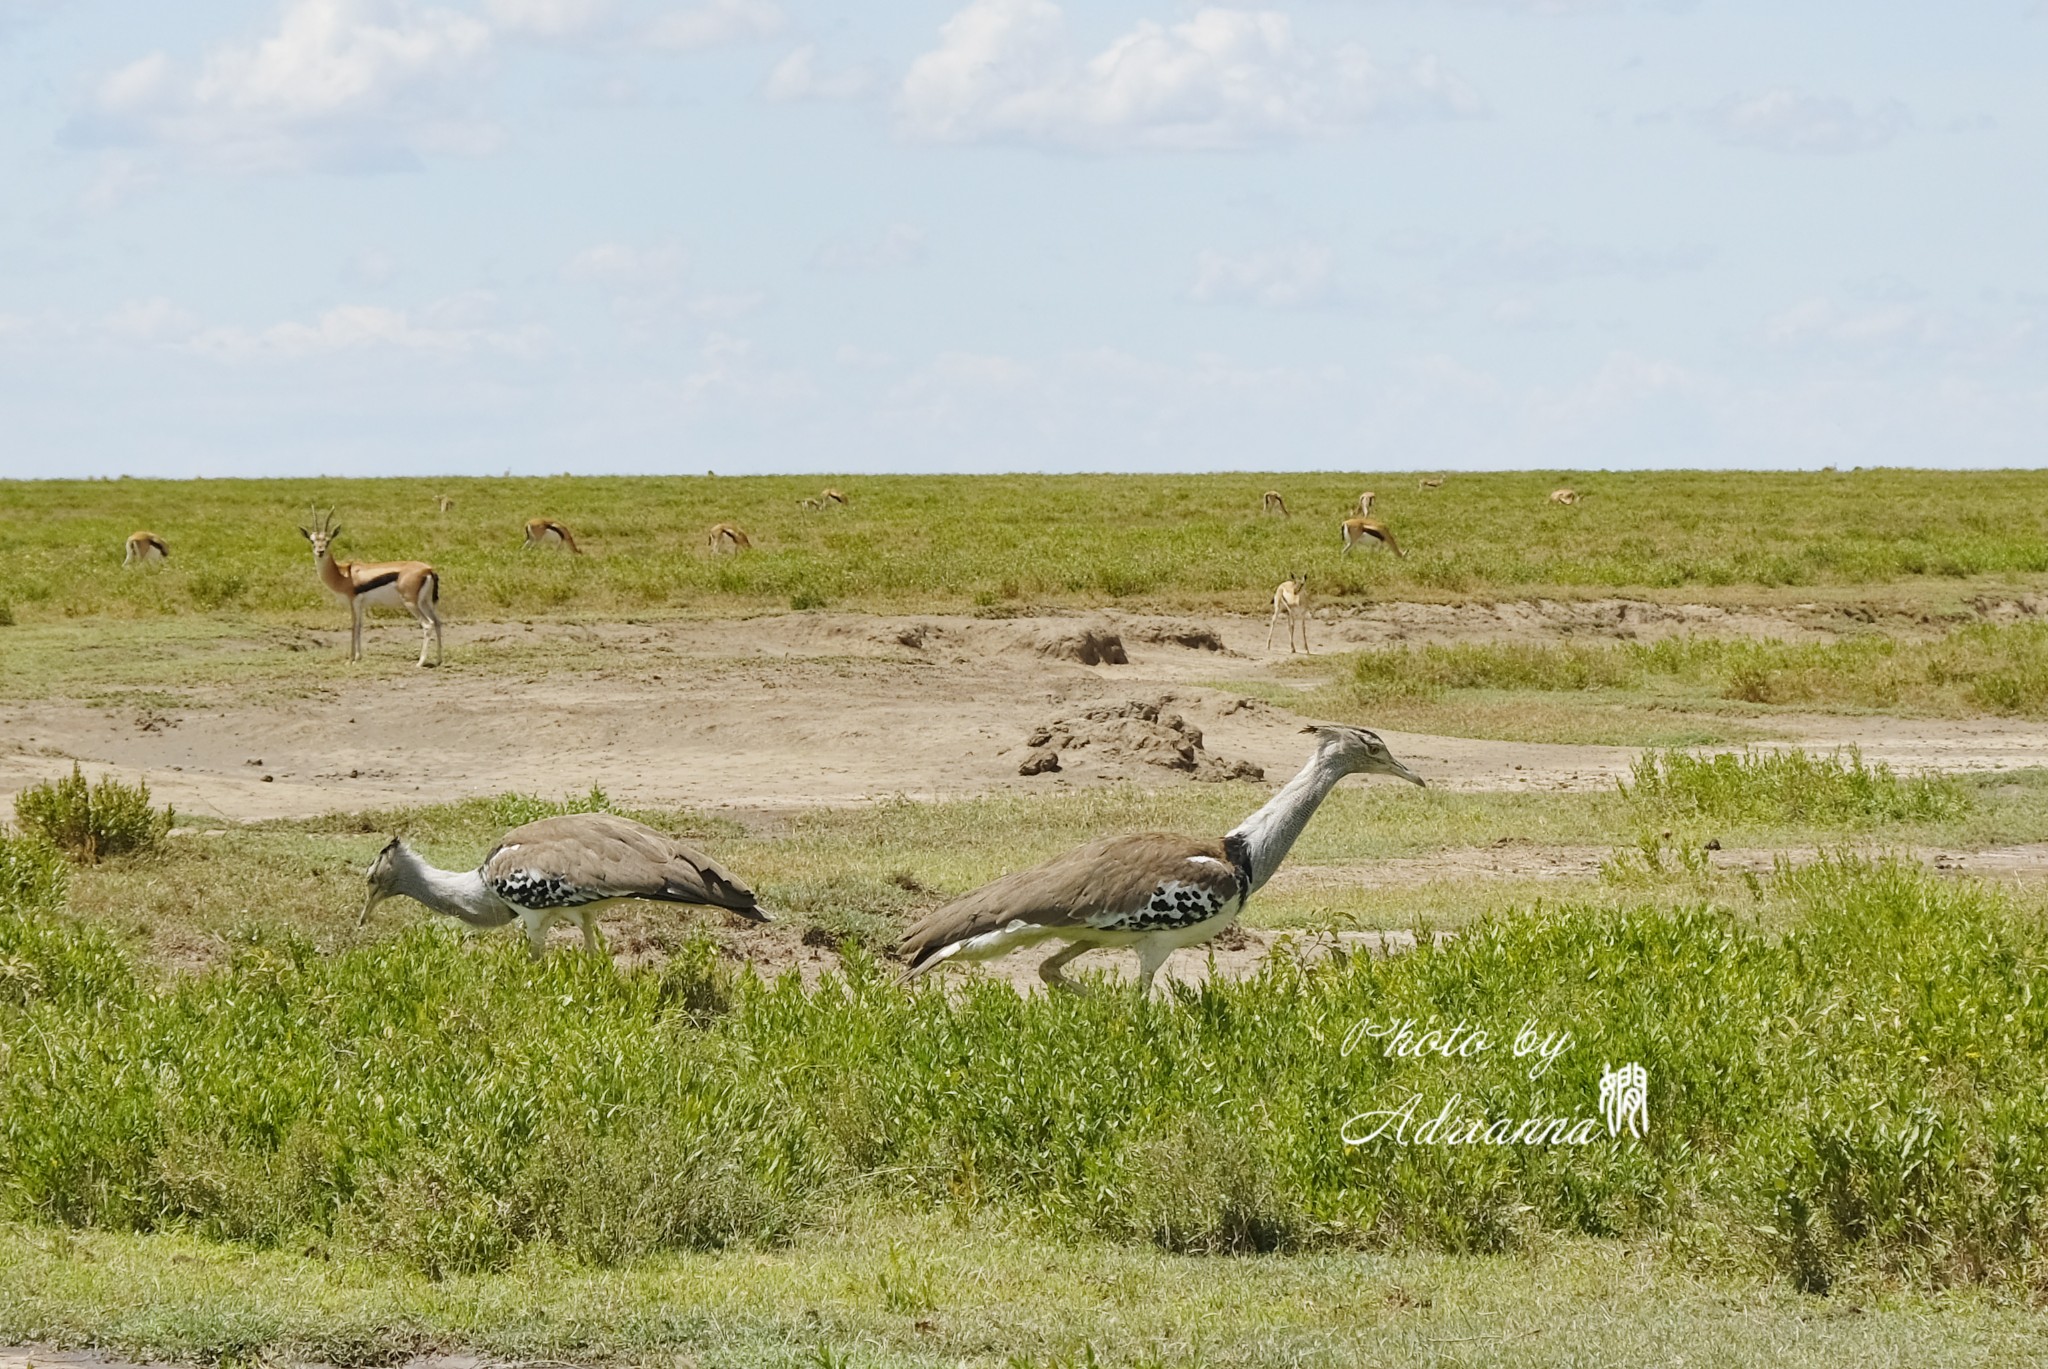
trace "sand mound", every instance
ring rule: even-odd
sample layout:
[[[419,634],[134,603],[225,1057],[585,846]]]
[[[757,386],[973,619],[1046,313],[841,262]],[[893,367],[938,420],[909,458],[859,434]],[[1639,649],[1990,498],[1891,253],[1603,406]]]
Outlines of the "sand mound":
[[[1114,630],[1100,625],[1076,626],[1056,624],[1036,629],[1022,637],[1022,644],[1040,656],[1071,661],[1088,666],[1129,664],[1128,657],[1121,636]]]
[[[1039,726],[1025,741],[1030,751],[1019,773],[1034,774],[1061,769],[1063,755],[1085,751],[1091,760],[1106,764],[1144,763],[1179,772],[1201,781],[1262,780],[1264,769],[1248,761],[1220,758],[1205,751],[1202,732],[1177,713],[1163,711],[1171,696],[1152,701],[1134,700],[1094,706]]]

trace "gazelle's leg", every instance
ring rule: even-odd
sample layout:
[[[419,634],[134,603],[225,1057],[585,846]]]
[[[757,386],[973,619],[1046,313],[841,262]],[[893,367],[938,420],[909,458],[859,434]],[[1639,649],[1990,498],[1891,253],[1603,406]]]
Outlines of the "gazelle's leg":
[[[361,598],[352,598],[350,602],[352,615],[351,650],[350,660],[359,661],[362,655],[363,607]]]
[[[1282,614],[1282,607],[1276,599],[1272,616],[1269,622],[1269,633],[1266,645],[1267,651],[1271,648],[1274,629]],[[1290,635],[1290,650],[1292,647],[1292,639]]]

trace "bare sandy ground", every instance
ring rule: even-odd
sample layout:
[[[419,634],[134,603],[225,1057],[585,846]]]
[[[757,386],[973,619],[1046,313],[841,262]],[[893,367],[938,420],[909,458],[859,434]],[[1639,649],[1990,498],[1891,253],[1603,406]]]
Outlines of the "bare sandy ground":
[[[1035,725],[1096,703],[1163,698],[1203,733],[1209,753],[1248,760],[1283,779],[1305,754],[1293,715],[1243,700],[1240,682],[1303,680],[1275,672],[1289,657],[1265,650],[1265,621],[1242,616],[979,619],[796,613],[755,619],[590,626],[473,625],[451,631],[449,649],[548,633],[573,634],[617,664],[529,676],[421,671],[391,681],[351,683],[341,661],[322,696],[279,705],[241,702],[224,691],[194,693],[185,707],[138,712],[61,700],[0,704],[0,803],[74,758],[89,772],[146,778],[157,795],[192,817],[242,820],[434,801],[507,791],[562,795],[596,786],[633,804],[768,809],[857,803],[895,795],[943,799],[1007,789],[1055,790],[1120,778],[1179,783],[1171,772],[1082,752],[1056,774],[1019,777],[1024,739]],[[1319,649],[1393,640],[1510,640],[1707,633],[1822,637],[1840,621],[1686,605],[1597,604],[1391,605],[1315,626]],[[1389,746],[1434,783],[1456,790],[1603,789],[1628,769],[1629,748],[1482,741],[1386,731]],[[2048,763],[2048,727],[2002,720],[1951,722],[1817,716],[1789,721],[1812,746],[1860,745],[1867,756],[1910,768],[1988,769]],[[1120,633],[1129,664],[1082,664],[1055,654],[1061,640],[1090,625]],[[373,652],[404,651],[405,630],[385,625],[372,635]],[[340,657],[346,638],[332,632],[322,644]]]

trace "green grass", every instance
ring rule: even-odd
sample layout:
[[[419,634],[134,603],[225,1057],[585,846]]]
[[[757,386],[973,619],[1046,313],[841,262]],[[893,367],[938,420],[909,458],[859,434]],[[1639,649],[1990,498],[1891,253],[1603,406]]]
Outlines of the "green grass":
[[[23,625],[86,616],[263,615],[330,620],[297,528],[312,501],[338,509],[346,558],[430,558],[444,571],[444,601],[456,621],[571,613],[896,607],[998,611],[1039,604],[1227,605],[1255,610],[1288,571],[1307,569],[1317,599],[1523,595],[1543,591],[1770,591],[1802,587],[1920,585],[1942,602],[1961,602],[1963,581],[2048,573],[2048,472],[1871,471],[1851,473],[1580,473],[1568,477],[1588,498],[1575,509],[1545,503],[1562,472],[1455,475],[1441,491],[1417,492],[1412,477],[1384,474],[1104,476],[844,477],[852,506],[809,515],[795,505],[823,481],[781,477],[0,483],[10,544],[0,564],[0,599]],[[1409,556],[1340,557],[1336,525],[1362,486],[1374,487]],[[570,523],[590,556],[521,552],[521,522],[539,513]],[[170,541],[168,564],[122,570],[123,538],[145,525]],[[721,519],[744,525],[761,550],[739,558],[706,556],[703,530]],[[1257,513],[1260,491],[1283,488],[1298,514],[1287,521]],[[443,491],[458,501],[444,518],[432,502]]]
[[[2025,1280],[2048,1183],[2048,1011],[2031,990],[2048,957],[2039,918],[1994,894],[1891,864],[1828,861],[1773,877],[1801,923],[1780,939],[1712,908],[1550,908],[1483,919],[1437,950],[1268,971],[1148,1003],[1124,994],[1022,998],[998,982],[908,994],[857,957],[813,993],[791,976],[766,985],[698,953],[624,976],[575,955],[531,963],[508,940],[464,940],[438,925],[329,957],[291,936],[263,936],[213,972],[162,982],[138,972],[104,932],[28,907],[0,921],[0,1215],[49,1224],[146,1232],[171,1229],[289,1249],[309,1241],[438,1276],[508,1268],[534,1246],[608,1266],[670,1249],[773,1248],[853,1202],[1024,1222],[1056,1239],[1105,1239],[1184,1250],[1341,1248],[1506,1252],[1556,1237],[1668,1238],[1704,1267],[1772,1271],[1811,1291],[1869,1275],[1920,1285]],[[1646,1140],[1493,1147],[1341,1143],[1344,1127],[1410,1097],[1484,1118],[1595,1117],[1599,1062],[1636,1059],[1652,1069],[1654,1124]],[[1340,1047],[1357,1022],[1403,1018],[1486,1027],[1502,1047],[1466,1060],[1404,1059]],[[1527,1020],[1576,1039],[1552,1072],[1533,1076],[1504,1043]]]
[[[1846,1364],[1902,1369],[2027,1364],[2048,1355],[2048,1323],[2016,1301],[1958,1289],[1928,1296],[1880,1286],[1840,1288],[1825,1300],[1746,1280],[1708,1277],[1653,1244],[1587,1239],[1552,1242],[1511,1257],[1344,1251],[1229,1260],[1174,1255],[1122,1243],[1050,1240],[1021,1224],[859,1212],[776,1250],[658,1256],[618,1269],[591,1269],[535,1249],[502,1272],[433,1281],[331,1252],[257,1251],[174,1234],[141,1236],[0,1225],[0,1340],[47,1341],[185,1361],[380,1365],[455,1347],[510,1362],[687,1363],[710,1369],[842,1365],[866,1369],[1080,1369],[1084,1366],[1430,1366],[1434,1369],[1629,1369],[1672,1362],[1679,1346],[1689,1369],[1829,1369]]]
[[[1931,639],[1903,638],[1874,632],[1830,643],[1682,637],[1652,642],[1474,643],[1397,646],[1290,665],[1296,675],[1337,671],[1327,684],[1298,690],[1273,686],[1249,691],[1306,712],[1404,730],[1529,741],[1652,746],[1682,746],[1745,741],[1767,734],[1775,717],[1809,711],[1937,717],[2048,717],[2048,623],[1973,624]]]

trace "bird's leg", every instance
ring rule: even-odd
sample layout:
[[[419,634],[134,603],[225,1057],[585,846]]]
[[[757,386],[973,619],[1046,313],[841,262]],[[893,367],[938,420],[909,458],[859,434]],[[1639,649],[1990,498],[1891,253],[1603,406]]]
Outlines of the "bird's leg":
[[[1066,978],[1063,972],[1065,966],[1092,948],[1088,942],[1073,941],[1041,963],[1038,972],[1040,977],[1049,987],[1082,994],[1085,989]]]
[[[578,921],[584,938],[585,948],[589,953],[609,959],[608,949],[604,941],[594,913],[587,911],[579,913]]]
[[[530,958],[538,960],[543,956],[549,922],[547,915],[542,912],[526,912],[521,915],[521,924],[526,936]]]
[[[1172,952],[1173,946],[1157,940],[1147,940],[1138,945],[1138,990],[1140,998],[1149,997],[1154,978]]]

